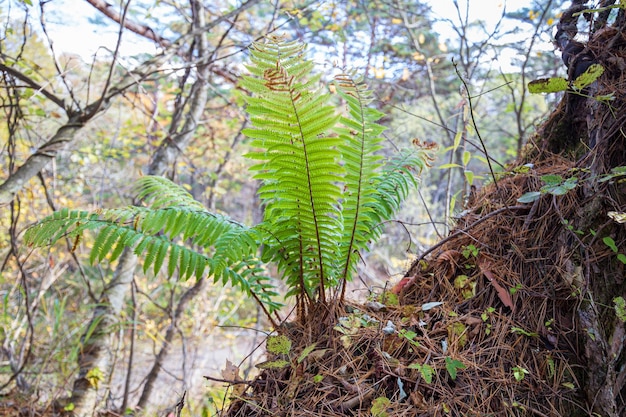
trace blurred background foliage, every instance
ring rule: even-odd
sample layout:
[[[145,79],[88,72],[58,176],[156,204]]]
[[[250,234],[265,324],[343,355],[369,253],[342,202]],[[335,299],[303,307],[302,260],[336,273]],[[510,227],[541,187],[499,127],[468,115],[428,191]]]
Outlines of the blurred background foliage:
[[[248,93],[236,85],[251,42],[273,32],[308,43],[311,56],[329,81],[339,68],[355,68],[364,74],[377,99],[375,104],[385,115],[387,155],[417,139],[439,144],[436,165],[422,176],[420,192],[412,195],[395,223],[390,223],[380,243],[364,258],[351,296],[364,297],[372,287],[383,287],[403,273],[412,258],[446,234],[473,188],[489,180],[487,157],[498,171],[518,155],[558,97],[528,96],[526,82],[565,71],[551,43],[553,27],[565,2],[539,0],[510,5],[504,1],[469,1],[427,2],[398,0],[304,1],[135,1],[109,4],[94,0],[6,0],[0,3],[0,197],[0,292],[2,303],[0,318],[0,383],[2,395],[23,395],[45,405],[59,399],[59,407],[73,407],[62,399],[70,396],[82,345],[90,336],[93,314],[118,265],[88,263],[89,240],[56,245],[45,251],[33,251],[20,241],[26,227],[61,207],[91,209],[132,205],[132,180],[147,172],[163,146],[175,151],[164,174],[183,185],[207,207],[247,223],[258,223],[260,215],[256,186],[247,173],[248,162],[241,157],[248,149],[241,131],[246,125],[242,96]],[[116,324],[105,329],[115,340],[108,345],[115,359],[111,372],[93,373],[90,380],[107,407],[122,412],[133,409],[147,382],[146,372],[158,359],[164,344],[171,346],[157,376],[159,388],[148,396],[149,410],[170,410],[184,390],[194,413],[209,415],[222,398],[217,391],[207,395],[201,372],[219,372],[224,357],[240,361],[259,343],[266,328],[254,303],[233,289],[209,284],[190,294],[196,284],[135,273]],[[197,96],[201,76],[206,102],[189,140],[182,147],[174,143]],[[50,160],[7,196],[3,187],[20,176],[27,161],[45,152]],[[58,131],[78,122],[71,117],[82,111],[80,127],[70,141],[51,150],[45,146]],[[133,80],[90,115],[86,110],[117,82],[129,78]],[[156,68],[145,65],[151,58],[167,55]],[[199,22],[211,28],[189,37]],[[64,25],[73,27],[73,39],[64,39]],[[131,31],[130,23],[145,29],[141,35]],[[118,49],[119,20],[125,23]],[[164,338],[169,328],[175,329],[173,340]],[[200,56],[198,42],[207,42]],[[489,153],[483,154],[479,134]],[[175,320],[178,305],[184,307]]]

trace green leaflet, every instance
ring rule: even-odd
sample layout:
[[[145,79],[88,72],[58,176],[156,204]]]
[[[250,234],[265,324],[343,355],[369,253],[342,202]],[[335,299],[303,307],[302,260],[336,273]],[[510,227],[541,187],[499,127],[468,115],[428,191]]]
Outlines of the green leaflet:
[[[156,176],[145,176],[136,181],[135,189],[137,192],[137,198],[149,203],[152,208],[183,207],[200,210],[204,210],[203,205],[197,201],[184,189],[165,178]]]

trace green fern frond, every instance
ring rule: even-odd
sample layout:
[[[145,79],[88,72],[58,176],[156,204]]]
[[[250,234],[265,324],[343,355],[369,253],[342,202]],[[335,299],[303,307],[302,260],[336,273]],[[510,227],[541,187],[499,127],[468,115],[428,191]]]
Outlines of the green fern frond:
[[[357,252],[365,248],[371,237],[370,231],[367,226],[377,216],[373,213],[377,195],[376,180],[382,157],[376,153],[382,148],[380,135],[385,128],[376,123],[384,114],[367,106],[372,102],[371,93],[360,77],[352,73],[335,76],[335,85],[341,97],[345,100],[348,110],[348,115],[341,118],[341,125],[336,130],[343,142],[339,146],[346,171],[343,181],[344,185],[343,200],[343,238],[340,245],[342,265],[341,279],[350,279],[359,258]]]
[[[414,150],[403,149],[386,164],[380,174],[375,181],[376,193],[373,201],[367,204],[372,210],[370,213],[370,221],[365,224],[367,228],[371,231],[370,239],[375,240],[379,237],[382,232],[382,226],[384,222],[390,220],[401,207],[402,203],[408,196],[411,190],[417,188],[418,184],[417,178],[421,171],[427,167],[431,158],[423,148],[413,149]]]
[[[263,181],[258,194],[266,205],[265,220],[268,229],[276,231],[274,238],[280,242],[281,251],[272,252],[280,270],[284,273],[289,286],[296,285],[310,292],[319,287],[323,299],[323,289],[337,281],[337,243],[341,238],[341,227],[338,203],[342,196],[338,184],[342,181],[343,170],[340,165],[339,137],[327,137],[339,119],[333,107],[327,104],[330,96],[316,87],[320,76],[307,78],[313,66],[312,62],[302,58],[305,46],[271,37],[266,43],[256,43],[251,49],[251,63],[249,68],[253,76],[244,77],[241,84],[255,95],[247,99],[247,108],[253,127],[243,132],[253,140],[251,145],[260,149],[247,156],[261,162],[252,168],[258,172],[254,177]]]
[[[146,201],[151,207],[156,208],[181,207],[193,208],[199,210],[204,210],[204,206],[201,203],[194,199],[192,195],[178,185],[166,178],[157,176],[144,176],[137,180],[135,188],[137,192],[137,198]]]
[[[155,275],[164,268],[170,277],[177,272],[183,280],[195,276],[200,279],[207,268],[216,281],[226,282],[245,289],[273,311],[278,305],[272,298],[276,294],[269,290],[268,278],[260,273],[259,262],[255,257],[258,250],[257,232],[223,216],[196,209],[188,202],[181,207],[171,200],[168,208],[155,209],[140,207],[129,207],[122,209],[102,209],[94,212],[76,211],[64,209],[54,213],[27,230],[25,234],[25,241],[34,246],[47,246],[64,237],[80,236],[87,230],[97,231],[90,255],[91,263],[102,262],[108,255],[111,262],[115,261],[126,247],[143,258],[143,271],[152,270]],[[204,248],[204,253],[189,249],[176,241],[187,240]],[[249,277],[251,282],[245,282]]]

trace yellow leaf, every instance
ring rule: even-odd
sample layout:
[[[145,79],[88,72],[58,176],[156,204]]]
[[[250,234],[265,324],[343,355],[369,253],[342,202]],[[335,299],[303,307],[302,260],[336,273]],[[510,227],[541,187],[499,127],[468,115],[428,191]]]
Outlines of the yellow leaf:
[[[425,43],[426,39],[425,35],[422,33],[420,33],[418,37],[418,43],[421,44]]]
[[[410,70],[409,72],[408,68],[404,68],[403,71],[401,78],[402,81],[407,81],[409,79],[410,75]]]
[[[397,18],[393,18],[392,20],[392,24],[402,24],[402,19]]]
[[[89,370],[86,376],[86,378],[89,382],[91,386],[97,390],[98,389],[99,381],[103,379],[104,376],[101,370],[97,367],[96,367]]]
[[[549,18],[547,21],[547,23],[549,26],[553,25],[554,21],[554,19],[553,18]]]
[[[421,61],[425,59],[425,55],[419,52],[416,52],[412,54],[412,58],[417,61]]]

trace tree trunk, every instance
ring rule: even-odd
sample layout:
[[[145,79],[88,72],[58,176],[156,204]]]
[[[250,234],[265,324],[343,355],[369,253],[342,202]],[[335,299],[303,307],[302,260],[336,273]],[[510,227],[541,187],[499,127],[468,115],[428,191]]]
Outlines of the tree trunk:
[[[175,311],[170,319],[170,323],[163,340],[161,348],[156,358],[150,371],[146,377],[146,381],[140,398],[136,407],[140,410],[144,409],[149,403],[155,384],[157,378],[165,360],[169,354],[172,342],[176,334],[178,321],[190,302],[204,289],[206,283],[206,279],[198,279],[194,286],[185,291],[178,304]]]
[[[136,257],[130,250],[125,250],[119,259],[119,264],[113,277],[106,289],[81,340],[81,351],[78,358],[79,366],[78,376],[74,383],[73,391],[70,401],[73,405],[73,413],[78,417],[90,417],[95,415],[99,402],[103,399],[101,394],[105,392],[104,386],[112,364],[115,335],[112,329],[119,324],[118,319],[120,313],[124,307],[127,290],[133,279],[136,265]]]

